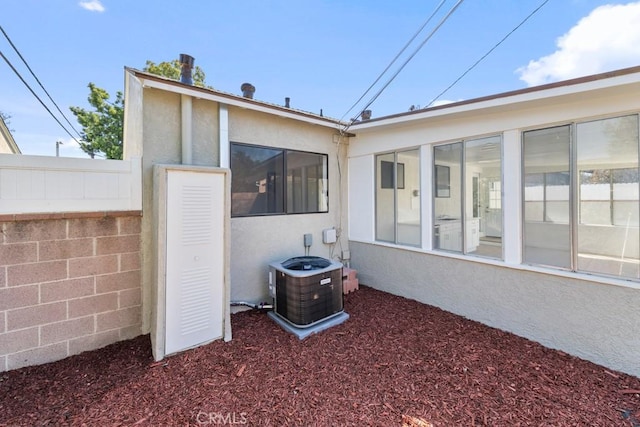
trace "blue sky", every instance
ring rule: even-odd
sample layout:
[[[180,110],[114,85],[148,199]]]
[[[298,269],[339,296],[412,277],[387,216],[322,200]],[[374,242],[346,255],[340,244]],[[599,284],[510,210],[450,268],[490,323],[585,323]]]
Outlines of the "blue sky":
[[[207,84],[225,92],[240,94],[240,84],[250,81],[256,88],[255,99],[281,104],[290,96],[291,107],[339,118],[355,116],[459,0],[446,0],[430,23],[373,90],[350,114],[346,113],[433,12],[442,0],[250,0],[181,2],[158,0],[3,0],[0,24],[53,98],[77,129],[81,130],[68,106],[86,107],[89,81],[113,94],[124,89],[124,66],[142,69],[146,60],[159,62],[177,59],[180,53],[190,54],[205,72]],[[640,1],[551,0],[436,102],[468,99],[640,64]],[[375,117],[407,111],[411,105],[425,107],[541,4],[543,0],[464,0],[370,107]],[[10,127],[23,154],[55,155],[56,140],[62,141],[60,156],[86,157],[60,126],[55,122],[4,61],[0,61],[0,111],[11,115]],[[4,37],[0,33],[0,49],[54,113],[56,111]]]

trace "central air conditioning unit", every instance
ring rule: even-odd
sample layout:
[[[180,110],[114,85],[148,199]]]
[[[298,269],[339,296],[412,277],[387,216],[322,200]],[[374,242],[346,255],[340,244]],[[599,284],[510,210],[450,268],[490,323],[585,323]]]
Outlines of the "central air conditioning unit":
[[[274,300],[274,313],[297,328],[307,328],[343,312],[342,267],[341,263],[314,256],[302,256],[275,263],[269,264],[269,291]]]

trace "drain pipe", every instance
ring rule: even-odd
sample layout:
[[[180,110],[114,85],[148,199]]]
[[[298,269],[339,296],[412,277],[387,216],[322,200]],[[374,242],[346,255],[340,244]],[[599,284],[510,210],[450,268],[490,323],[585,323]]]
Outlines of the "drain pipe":
[[[182,164],[186,164],[189,165],[193,163],[192,136],[192,97],[184,94],[181,97],[181,134]],[[180,54],[181,76],[181,82],[187,84],[192,85],[192,71],[194,64],[194,58],[186,54]]]
[[[181,138],[182,160],[182,164],[189,165],[193,163],[192,146],[192,97],[187,95],[181,94]]]

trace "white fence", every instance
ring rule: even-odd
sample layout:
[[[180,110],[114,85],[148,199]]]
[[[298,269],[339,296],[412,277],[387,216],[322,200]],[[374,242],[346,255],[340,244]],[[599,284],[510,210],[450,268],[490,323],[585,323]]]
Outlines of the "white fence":
[[[108,160],[0,154],[0,214],[118,211],[142,210],[142,201],[141,158],[136,158],[129,160]]]

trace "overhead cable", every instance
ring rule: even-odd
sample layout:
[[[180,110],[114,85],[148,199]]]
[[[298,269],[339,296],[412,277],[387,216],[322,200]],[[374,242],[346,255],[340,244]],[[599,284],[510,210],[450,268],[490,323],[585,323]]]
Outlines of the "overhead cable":
[[[33,90],[20,74],[17,70],[4,54],[0,50],[0,55],[14,72],[23,83],[29,90],[33,95],[41,104],[67,134],[80,145],[79,141],[77,140],[51,111],[42,100]]]
[[[11,46],[25,65],[33,77],[56,108],[57,110],[62,116],[69,125],[76,133],[81,139],[82,137],[81,133],[77,131],[73,125],[69,120],[65,114],[64,114],[40,81],[31,68],[20,52],[9,37],[0,24],[0,30],[3,34]]]
[[[456,4],[451,9],[441,20],[422,42],[414,51],[403,63],[400,67],[383,86],[369,101],[360,111],[358,115],[349,122],[342,130],[343,133],[349,129],[357,119],[382,93],[421,49],[441,27],[464,1],[465,0],[458,0]]]
[[[427,104],[425,108],[427,108],[433,104],[437,100],[454,86],[491,53],[498,47],[509,37],[542,8],[550,0],[545,0],[535,9],[523,20],[488,51],[479,59],[472,65],[444,90],[440,93]]]
[[[432,13],[405,45],[369,87],[360,97],[345,113],[340,119],[341,122],[372,89],[380,80],[383,76],[399,58],[422,31],[444,4],[448,0],[442,0],[440,3]]]

